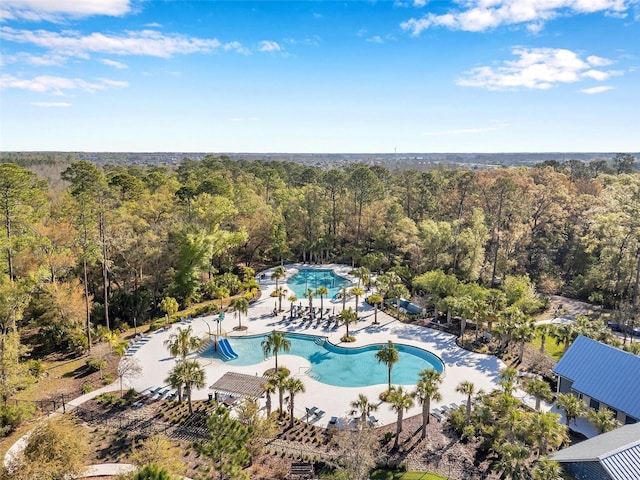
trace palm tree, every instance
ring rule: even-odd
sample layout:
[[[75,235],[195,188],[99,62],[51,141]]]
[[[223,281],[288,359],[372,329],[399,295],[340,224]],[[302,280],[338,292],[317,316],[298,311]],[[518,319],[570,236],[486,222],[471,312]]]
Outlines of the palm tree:
[[[366,267],[362,266],[355,270],[356,271],[351,272],[357,279],[358,277],[358,285],[362,284],[362,285],[366,287],[368,285],[371,271]]]
[[[456,391],[463,394],[467,396],[466,409],[466,414],[465,421],[467,425],[470,421],[471,409],[472,396],[476,393],[476,389],[475,384],[470,381],[463,381],[456,387]]]
[[[540,352],[544,354],[546,347],[546,341],[547,337],[551,336],[553,329],[553,325],[548,323],[543,324],[537,324],[535,328],[536,332],[540,337]]]
[[[266,398],[266,403],[267,417],[271,416],[272,403],[271,398],[271,394],[275,393],[276,389],[276,385],[270,378],[267,382],[262,385],[262,389],[265,394]]]
[[[533,480],[562,480],[565,478],[563,474],[563,470],[559,463],[555,461],[551,460],[547,458],[542,458],[536,462],[533,468]]]
[[[438,388],[442,380],[441,373],[434,370],[426,369],[419,373],[420,378],[416,386],[415,395],[422,406],[422,413],[423,419],[421,431],[421,439],[426,439],[426,427],[430,420],[430,409],[431,401],[434,400],[439,401],[442,397]]]
[[[357,322],[357,316],[355,312],[350,307],[346,310],[342,310],[339,316],[340,320],[345,324],[346,328],[346,336],[349,337],[349,324]]]
[[[371,412],[378,409],[378,405],[374,404],[363,394],[359,394],[358,399],[350,403],[351,407],[354,409],[354,413],[359,412],[361,425],[366,425],[367,418]]]
[[[385,363],[388,368],[388,391],[392,390],[391,389],[391,374],[393,365],[399,361],[399,354],[398,350],[394,346],[392,341],[388,341],[388,344],[385,346],[381,346],[376,354],[376,358],[379,363]]]
[[[404,411],[410,409],[414,404],[413,393],[404,391],[403,387],[399,386],[391,389],[387,396],[387,400],[390,404],[390,408],[396,412],[398,416],[397,418],[396,435],[393,449],[396,450],[399,445],[399,435],[402,430],[402,424]]]
[[[600,433],[604,433],[613,430],[617,428],[621,425],[614,417],[613,411],[605,407],[597,411],[593,409],[589,409],[587,414],[587,418],[589,421],[596,429]]]
[[[275,292],[278,297],[278,312],[282,312],[282,297],[287,295],[288,290],[283,287],[279,287],[275,289]]]
[[[358,305],[359,297],[365,294],[364,290],[360,287],[352,287],[350,290],[350,294],[354,296],[355,296],[355,303],[356,321],[357,319]]]
[[[400,319],[400,308],[399,299],[403,297],[408,297],[410,294],[408,290],[404,285],[400,283],[395,283],[397,284],[392,285],[389,291],[390,295],[392,295],[395,299],[395,303],[397,310],[397,318]]]
[[[569,427],[570,421],[582,416],[585,414],[586,406],[582,401],[572,394],[559,393],[555,404],[565,412],[565,418],[566,426]]]
[[[513,480],[526,478],[525,475],[526,468],[524,463],[529,456],[529,451],[526,446],[519,442],[505,442],[497,447],[496,449],[499,456],[499,460],[494,465],[492,469],[502,474],[500,478],[510,478]]]
[[[279,279],[284,278],[286,275],[286,269],[281,265],[276,267],[271,275],[271,279],[276,281],[276,290],[278,289],[279,283]]]
[[[294,294],[292,294],[292,295],[288,297],[288,300],[290,301],[290,305],[291,319],[293,315],[293,308],[295,301],[296,303],[298,299],[296,295]]]
[[[298,378],[288,377],[285,382],[284,388],[289,394],[290,421],[290,428],[293,428],[294,422],[294,396],[298,393],[305,392],[305,387],[302,381]]]
[[[559,422],[560,415],[552,412],[538,412],[531,415],[526,423],[526,434],[538,448],[537,456],[545,455],[550,448],[554,450],[560,447],[563,442],[568,439],[567,434],[567,427]]]
[[[287,339],[284,333],[273,330],[261,343],[265,358],[273,354],[275,358],[275,370],[278,371],[278,354],[280,351],[289,352],[291,347],[291,343],[289,339]]]
[[[329,292],[326,286],[321,286],[316,289],[315,294],[316,295],[320,297],[321,305],[320,310],[320,317],[322,320],[324,311],[323,302],[323,298],[329,294]]]
[[[165,380],[171,388],[177,390],[178,400],[181,403],[183,400],[183,387],[182,374],[181,369],[177,367],[183,363],[178,363],[169,373],[167,378]]]
[[[240,330],[242,329],[241,320],[241,314],[247,314],[249,306],[248,300],[243,296],[234,298],[230,303],[230,306],[235,310],[238,321],[238,329]]]
[[[383,299],[381,295],[376,293],[371,295],[370,295],[368,300],[374,307],[374,320],[373,324],[378,324],[377,317],[378,310],[379,306],[383,301]]]
[[[502,388],[504,393],[508,395],[512,395],[514,391],[517,387],[518,379],[518,372],[515,368],[511,367],[507,367],[500,370],[498,383]]]
[[[517,363],[521,363],[523,358],[524,353],[524,349],[525,343],[530,342],[534,338],[535,332],[535,323],[532,319],[528,318],[523,322],[518,324],[514,331],[512,336],[514,341],[518,342],[518,356]]]
[[[342,310],[345,310],[346,308],[346,300],[348,296],[348,291],[346,286],[342,286],[340,291],[337,297],[342,299]]]
[[[165,340],[164,345],[168,350],[171,356],[175,357],[179,357],[184,360],[190,353],[197,350],[202,344],[203,341],[192,335],[192,327],[190,326],[185,329],[178,328],[177,332],[171,334],[167,340]]]
[[[310,288],[309,287],[305,293],[304,292],[304,297],[309,299],[309,310],[311,311],[313,308],[313,297],[315,294],[314,290]]]
[[[192,403],[192,392],[194,388],[200,389],[205,387],[206,374],[204,370],[196,360],[185,360],[175,365],[166,381],[172,384],[181,386],[186,394],[188,403],[189,413],[193,414]]]
[[[524,385],[524,390],[529,394],[536,398],[535,409],[539,411],[542,398],[546,401],[550,401],[553,395],[550,387],[548,383],[541,379],[535,379]]]
[[[279,419],[283,416],[284,411],[283,407],[284,401],[284,392],[286,388],[286,381],[290,373],[287,369],[283,368],[274,372],[274,373],[270,375],[270,381],[272,381],[275,387],[278,391],[279,403]]]

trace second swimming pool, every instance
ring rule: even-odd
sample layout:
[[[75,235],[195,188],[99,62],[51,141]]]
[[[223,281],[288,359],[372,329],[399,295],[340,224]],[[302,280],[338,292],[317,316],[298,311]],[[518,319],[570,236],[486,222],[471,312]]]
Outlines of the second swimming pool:
[[[382,344],[376,344],[355,348],[345,348],[333,345],[321,337],[297,334],[287,334],[291,347],[289,353],[279,352],[279,365],[286,366],[286,360],[282,360],[282,355],[296,355],[307,359],[312,364],[309,376],[325,384],[342,387],[361,387],[387,383],[388,370],[386,365],[378,362],[375,355]],[[399,361],[392,366],[392,384],[411,385],[418,381],[418,374],[421,370],[432,369],[441,372],[445,369],[442,361],[435,355],[423,349],[403,344],[394,344],[399,353]],[[266,335],[237,338],[228,338],[232,348],[238,355],[237,359],[224,361],[226,364],[241,366],[257,364],[265,360],[261,344]],[[205,355],[210,355],[213,353],[210,349]]]

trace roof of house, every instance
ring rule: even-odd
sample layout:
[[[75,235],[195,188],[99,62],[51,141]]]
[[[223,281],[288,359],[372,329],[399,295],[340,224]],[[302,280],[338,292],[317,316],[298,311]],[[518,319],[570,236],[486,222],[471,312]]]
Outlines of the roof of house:
[[[552,454],[549,459],[564,463],[573,462],[585,462],[598,461],[614,480],[640,480],[640,422],[632,425],[627,425],[576,444]]]
[[[622,411],[636,419],[640,419],[640,357],[583,336],[578,336],[570,347],[553,369],[554,373],[573,381],[572,388],[577,391],[597,400],[616,410]]]

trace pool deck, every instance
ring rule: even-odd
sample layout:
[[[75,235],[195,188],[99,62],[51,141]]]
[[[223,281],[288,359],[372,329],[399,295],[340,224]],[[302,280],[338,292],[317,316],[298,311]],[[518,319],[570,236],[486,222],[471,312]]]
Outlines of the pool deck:
[[[273,312],[278,300],[270,295],[275,288],[275,281],[270,279],[273,268],[257,275],[260,284],[261,298],[251,305],[247,315],[242,316],[241,321],[246,330],[233,331],[239,322],[233,313],[228,313],[221,326],[229,337],[262,334],[275,330],[328,337],[329,342],[346,347],[356,347],[389,341],[420,347],[440,356],[445,365],[445,374],[440,389],[442,401],[432,403],[432,408],[453,403],[463,404],[467,399],[455,390],[459,383],[466,380],[472,381],[479,390],[490,391],[497,387],[498,371],[506,366],[494,356],[473,353],[460,348],[455,344],[455,336],[425,327],[404,324],[379,311],[377,325],[373,325],[374,309],[361,299],[358,306],[359,322],[350,326],[350,333],[356,337],[356,342],[344,344],[340,340],[347,330],[342,324],[337,328],[323,329],[323,322],[316,328],[317,322],[288,322],[290,303],[284,296],[282,303],[283,312],[274,317]],[[352,419],[350,403],[358,398],[358,394],[363,393],[374,403],[379,404],[378,410],[372,413],[382,425],[394,423],[398,415],[377,398],[386,388],[386,384],[366,387],[348,388],[331,386],[317,381],[307,375],[310,364],[305,358],[283,354],[278,354],[279,365],[288,367],[293,375],[303,381],[307,392],[295,395],[295,416],[306,420],[306,408],[316,407],[326,413],[320,418],[312,417],[309,422],[325,428],[331,417],[338,417],[342,423]],[[140,344],[133,356],[139,360],[143,370],[141,376],[128,382],[130,386],[143,393],[166,385],[166,379],[175,362],[163,344],[170,334],[188,325],[176,323],[167,331],[152,332],[148,341]],[[206,388],[193,392],[192,399],[207,399],[210,386],[228,371],[258,376],[275,364],[272,356],[259,364],[248,366],[231,366],[216,358],[199,357],[194,354],[189,358],[197,358],[206,371]],[[358,282],[348,274],[352,267],[344,265],[286,265],[287,277],[279,280],[279,284],[286,287],[286,280],[301,268],[332,269],[338,274]],[[206,337],[209,332],[215,333],[217,327],[216,316],[194,318],[190,324],[195,335]],[[324,299],[324,306],[337,314],[342,310],[342,299]],[[418,402],[405,414],[405,418],[422,413]],[[355,308],[355,298],[346,301],[347,307]],[[272,397],[273,408],[277,408],[277,394]],[[320,306],[320,298],[313,298],[313,306]],[[308,304],[308,299],[299,299],[303,306]],[[413,390],[416,385],[406,385],[406,389]]]

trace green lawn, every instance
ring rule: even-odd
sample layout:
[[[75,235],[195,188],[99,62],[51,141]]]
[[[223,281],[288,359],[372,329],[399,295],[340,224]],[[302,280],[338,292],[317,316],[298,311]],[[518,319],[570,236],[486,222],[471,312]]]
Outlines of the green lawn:
[[[555,339],[547,337],[545,343],[545,353],[557,361],[561,358],[564,353],[564,345],[556,345]],[[529,342],[529,346],[537,350],[539,350],[541,342],[540,337],[536,336],[530,344]]]
[[[393,472],[385,470],[375,470],[370,476],[370,480],[446,480],[446,477],[445,477],[431,473],[419,472]]]

